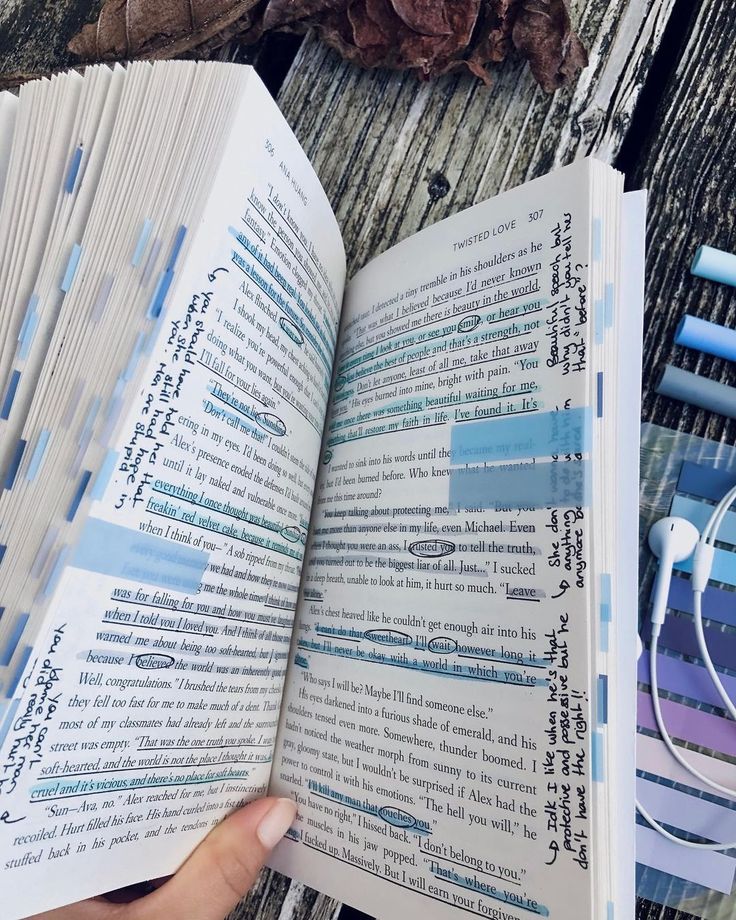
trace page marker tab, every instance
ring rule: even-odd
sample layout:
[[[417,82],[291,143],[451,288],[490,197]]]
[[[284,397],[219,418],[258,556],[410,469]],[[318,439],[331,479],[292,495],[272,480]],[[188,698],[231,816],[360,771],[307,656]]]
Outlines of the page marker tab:
[[[7,420],[9,416],[15,397],[21,375],[20,370],[14,370],[11,375],[4,401],[0,410],[0,419]]]
[[[736,286],[736,254],[731,253],[708,246],[702,245],[697,249],[691,265],[691,274],[710,280],[730,285]]]
[[[533,459],[527,462],[494,466],[473,466],[451,470],[449,480],[448,509],[454,511],[470,508],[478,508],[499,510],[504,509],[562,507],[588,507],[590,503],[591,484],[590,463],[587,459],[555,462],[537,462]]]
[[[604,741],[602,732],[594,730],[591,734],[591,777],[594,782],[603,782],[605,773],[604,764]]]
[[[50,431],[44,428],[39,434],[34,451],[31,457],[26,477],[28,482],[32,482],[37,475],[50,439]]]
[[[11,679],[6,692],[6,697],[11,698],[14,696],[32,652],[32,646],[26,644],[19,658],[17,667]]]
[[[172,248],[166,268],[166,271],[173,271],[184,241],[187,231],[187,227],[181,224],[176,233],[172,246]]]
[[[603,415],[604,389],[604,381],[603,372],[598,372],[596,380],[597,394],[596,393],[597,413],[597,417],[602,419]]]
[[[601,622],[611,622],[612,618],[612,579],[610,574],[603,572],[600,576],[600,593],[601,597],[600,606]]]
[[[81,255],[82,250],[80,245],[75,243],[72,248],[63,279],[61,283],[60,290],[64,293],[68,292],[75,276]]]
[[[66,177],[64,188],[65,193],[69,194],[73,193],[83,156],[83,148],[81,145],[76,148],[71,157]]]
[[[111,448],[106,453],[105,457],[96,477],[90,496],[92,500],[99,500],[103,496],[116,465],[118,456],[117,452]]]
[[[4,488],[9,491],[12,489],[19,469],[26,446],[27,442],[23,439],[19,439],[9,467],[7,473]]]
[[[85,523],[70,564],[81,569],[119,578],[127,578],[164,588],[188,592],[197,592],[208,562],[208,553],[193,549],[163,538],[118,525],[90,516]]]
[[[48,577],[42,589],[41,594],[44,598],[49,596],[53,591],[57,583],[65,564],[68,553],[68,547],[65,545],[58,549],[55,559]]]
[[[604,305],[605,327],[610,329],[613,325],[614,319],[614,312],[615,290],[613,283],[606,283],[604,290]]]
[[[7,545],[0,545],[0,564],[2,564],[2,561],[7,550]]]
[[[21,361],[26,359],[38,325],[39,319],[37,309],[39,301],[38,295],[34,293],[29,299],[24,318],[18,337],[19,352],[18,356]]]
[[[23,613],[17,617],[15,622],[6,640],[5,646],[0,654],[0,666],[7,667],[10,663],[22,636],[29,618],[29,613]]]
[[[165,298],[173,279],[173,269],[167,268],[160,277],[151,299],[147,313],[148,318],[158,318],[161,314]]]
[[[93,473],[89,470],[85,470],[81,475],[78,485],[67,512],[66,518],[67,522],[72,522],[75,516]]]
[[[138,267],[141,261],[153,227],[153,222],[150,218],[146,218],[143,223],[141,229],[135,248],[131,261],[132,267]]]
[[[599,674],[597,681],[597,720],[599,725],[606,725],[608,721],[608,679],[606,674]]]

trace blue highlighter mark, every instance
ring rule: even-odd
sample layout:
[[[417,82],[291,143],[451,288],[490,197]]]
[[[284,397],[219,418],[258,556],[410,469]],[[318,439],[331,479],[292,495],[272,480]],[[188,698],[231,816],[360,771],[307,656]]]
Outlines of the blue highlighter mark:
[[[159,537],[90,517],[85,524],[70,563],[75,567],[105,575],[139,581],[159,587],[192,593],[199,588],[208,560],[208,553],[188,548]]]

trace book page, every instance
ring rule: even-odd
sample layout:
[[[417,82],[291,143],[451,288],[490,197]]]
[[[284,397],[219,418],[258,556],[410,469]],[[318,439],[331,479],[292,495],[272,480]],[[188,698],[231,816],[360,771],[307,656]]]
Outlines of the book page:
[[[591,792],[597,769],[591,729],[591,659],[594,565],[591,521],[592,441],[596,413],[589,283],[591,255],[590,164],[584,161],[457,215],[401,243],[368,265],[347,288],[334,389],[270,790],[297,797],[300,818],[277,850],[271,865],[377,917],[449,918],[461,911],[496,920],[519,920],[533,915],[585,920],[595,916]]]
[[[122,416],[116,442],[90,488],[93,501],[76,543],[65,550],[46,589],[53,594],[47,627],[34,648],[28,647],[7,695],[10,701],[0,724],[0,843],[4,873],[3,916],[10,919],[174,871],[215,822],[244,801],[262,794],[267,787],[329,389],[345,266],[338,228],[317,178],[264,88],[254,77],[245,92],[207,205],[185,263],[177,271],[149,342],[136,357],[143,367]]]

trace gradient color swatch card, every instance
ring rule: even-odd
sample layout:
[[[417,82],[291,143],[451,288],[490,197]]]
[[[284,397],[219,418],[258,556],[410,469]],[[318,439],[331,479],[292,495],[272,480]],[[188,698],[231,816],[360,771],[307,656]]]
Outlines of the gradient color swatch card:
[[[592,920],[632,916],[634,898],[636,647],[636,606],[639,404],[645,198],[624,192],[620,173],[586,158],[428,227],[370,261],[347,285],[343,242],[326,197],[304,154],[252,68],[229,64],[169,62],[93,68],[24,85],[19,97],[0,96],[0,855],[3,919],[10,920],[175,870],[214,824],[242,803],[267,792],[296,798],[299,816],[272,858],[273,867],[378,917]]]

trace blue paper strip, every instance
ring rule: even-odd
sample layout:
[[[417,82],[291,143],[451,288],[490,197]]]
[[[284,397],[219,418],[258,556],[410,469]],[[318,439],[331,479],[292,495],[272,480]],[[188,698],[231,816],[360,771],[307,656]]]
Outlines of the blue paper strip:
[[[39,434],[36,445],[28,469],[26,478],[29,482],[33,481],[38,473],[50,439],[50,431],[44,428]]]
[[[86,522],[71,561],[72,565],[85,570],[115,577],[128,579],[188,593],[194,592],[199,588],[208,560],[208,553],[192,549],[159,537],[90,517]]]
[[[713,563],[710,578],[714,581],[724,583],[732,586],[736,586],[736,553],[715,547]],[[693,561],[692,558],[674,564],[674,569],[682,572],[691,573]]]
[[[8,709],[1,727],[0,730],[0,749],[3,744],[15,717],[15,715],[20,703],[20,699],[16,699],[11,702]]]
[[[714,505],[679,495],[675,495],[672,502],[670,513],[674,516],[679,516],[687,519],[702,533],[715,508]],[[725,514],[718,530],[717,538],[719,542],[725,542],[736,546],[736,512],[730,511]]]
[[[75,243],[72,248],[63,279],[61,283],[60,289],[63,293],[67,293],[73,281],[81,255],[81,246]]]
[[[80,145],[73,153],[69,164],[64,189],[65,193],[70,194],[74,191],[74,188],[81,163],[83,154],[83,149]]]
[[[100,467],[91,492],[91,500],[99,500],[103,495],[108,483],[117,463],[118,453],[112,449],[108,449],[102,464]]]
[[[684,461],[681,468],[677,486],[677,492],[688,493],[697,497],[717,502],[733,487],[736,486],[736,472],[722,470],[706,465]]]
[[[611,622],[612,618],[612,582],[611,575],[607,573],[602,573],[600,577],[600,593],[601,597],[600,606],[600,614],[602,622]]]
[[[603,725],[607,724],[608,718],[608,679],[606,674],[598,675],[597,686],[597,718],[598,724]]]
[[[39,313],[33,312],[28,319],[28,323],[23,332],[22,338],[19,342],[18,359],[23,361],[27,359],[37,329],[39,324]]]
[[[187,230],[186,226],[182,225],[178,229],[175,236],[168,262],[166,267],[166,271],[173,271],[182,247]]]
[[[21,374],[19,370],[14,370],[11,376],[5,398],[2,405],[2,409],[0,409],[0,419],[7,420],[11,411]]]
[[[1,564],[7,549],[7,545],[0,545],[0,564]]]
[[[90,470],[83,471],[76,491],[69,506],[66,517],[67,522],[72,522],[75,516],[83,497],[92,475]]]
[[[679,695],[692,701],[705,703],[719,709],[723,709],[723,703],[706,669],[701,665],[687,662],[671,656],[660,653],[657,657],[657,680],[660,688]],[[637,667],[637,675],[640,682],[650,684],[650,664],[648,655],[642,655],[639,659]],[[721,673],[720,678],[727,693],[736,700],[736,677]]]
[[[705,619],[722,623],[736,628],[736,593],[728,590],[708,585],[703,593],[702,600],[703,615]],[[673,577],[670,586],[667,606],[671,609],[694,614],[693,595],[689,579]]]
[[[150,302],[147,314],[149,318],[157,318],[161,313],[164,301],[173,279],[173,271],[167,268],[159,279]]]
[[[591,443],[591,410],[587,407],[497,418],[464,424],[455,424],[451,430],[451,450],[450,463],[455,465],[540,457],[589,452]]]
[[[505,509],[563,507],[589,507],[591,487],[590,464],[588,460],[576,460],[557,462],[532,462],[516,463],[510,469],[506,465],[483,467],[474,466],[452,470],[449,479],[448,507],[452,511],[467,509],[491,509],[499,511]]]
[[[604,756],[604,741],[602,733],[594,730],[591,734],[591,777],[594,782],[603,782],[605,773]]]
[[[7,472],[4,488],[8,491],[12,489],[19,469],[27,442],[23,439],[19,439],[14,454]]]
[[[24,630],[29,618],[29,613],[22,613],[16,620],[6,640],[5,646],[0,656],[0,666],[8,666],[10,663],[22,636]]]
[[[137,267],[141,260],[150,236],[153,226],[153,222],[150,218],[146,218],[143,223],[136,245],[131,262],[132,267]]]
[[[32,647],[27,644],[24,648],[19,658],[17,667],[9,684],[5,695],[9,698],[13,697],[32,652]]]

